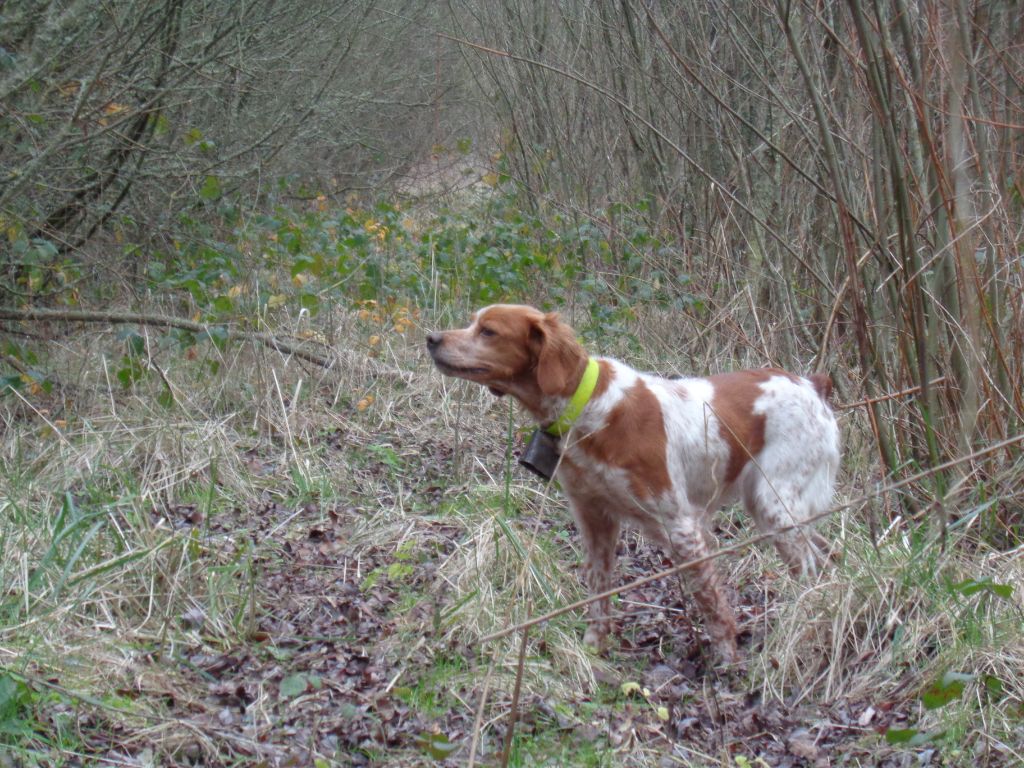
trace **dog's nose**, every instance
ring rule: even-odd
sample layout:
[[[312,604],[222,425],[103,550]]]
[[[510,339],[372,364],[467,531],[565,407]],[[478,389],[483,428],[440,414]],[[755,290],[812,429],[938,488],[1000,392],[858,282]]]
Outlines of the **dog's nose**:
[[[442,343],[443,338],[443,334],[438,332],[433,332],[427,335],[426,340],[428,350],[433,351]]]

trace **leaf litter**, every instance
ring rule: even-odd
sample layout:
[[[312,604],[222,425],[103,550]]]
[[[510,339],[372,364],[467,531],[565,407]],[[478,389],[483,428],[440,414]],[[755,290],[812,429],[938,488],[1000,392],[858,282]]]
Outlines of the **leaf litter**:
[[[442,629],[446,615],[457,613],[437,571],[439,563],[472,539],[463,520],[441,512],[445,501],[471,484],[458,478],[456,451],[438,440],[398,434],[382,440],[338,428],[324,436],[324,447],[352,465],[342,502],[287,504],[268,492],[249,510],[237,507],[208,519],[195,503],[171,503],[153,515],[174,531],[203,528],[209,544],[244,541],[252,554],[252,612],[230,619],[240,631],[232,641],[208,631],[215,618],[199,604],[180,614],[178,641],[137,666],[134,687],[117,692],[129,699],[149,699],[167,717],[138,730],[102,710],[83,708],[77,726],[92,754],[136,766],[157,753],[182,764],[215,765],[243,762],[255,765],[464,765],[471,748],[485,765],[498,761],[512,704],[511,685],[494,685],[480,708],[488,682],[488,649],[454,644]],[[886,745],[883,733],[913,723],[913,698],[822,702],[768,698],[745,668],[719,670],[706,655],[707,642],[678,580],[669,578],[624,592],[617,603],[618,642],[603,664],[593,665],[593,683],[553,697],[542,690],[526,690],[517,703],[516,744],[526,754],[531,742],[554,744],[550,764],[571,764],[572,745],[584,744],[622,765],[913,766],[939,765],[939,752],[925,743],[914,749]],[[770,607],[778,598],[770,572],[763,580],[736,585],[731,598],[747,634],[743,637],[747,656],[759,653]],[[517,520],[523,529],[544,532],[559,544],[555,569],[567,579],[578,579],[565,513],[523,504]],[[630,533],[619,547],[622,584],[667,566],[663,553]],[[274,459],[249,450],[242,460],[258,476],[272,479],[284,470]],[[375,513],[411,502],[418,508],[382,522],[389,535],[381,535]],[[503,451],[485,444],[470,446],[490,466],[502,466]],[[537,659],[551,653],[540,640]]]

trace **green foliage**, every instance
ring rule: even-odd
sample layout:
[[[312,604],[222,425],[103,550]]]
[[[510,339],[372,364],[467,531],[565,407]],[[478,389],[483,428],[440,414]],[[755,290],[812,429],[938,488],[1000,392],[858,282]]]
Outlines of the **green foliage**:
[[[283,184],[264,212],[244,218],[216,176],[209,176],[197,193],[205,215],[180,215],[179,233],[170,252],[154,255],[144,270],[154,290],[185,291],[207,321],[246,321],[257,311],[318,312],[326,301],[352,306],[368,301],[427,307],[442,303],[447,306],[473,306],[498,301],[576,301],[595,308],[595,321],[605,326],[630,320],[635,304],[652,302],[686,311],[702,312],[702,306],[688,291],[689,277],[679,271],[648,265],[677,262],[645,223],[643,207],[614,206],[605,214],[617,231],[613,241],[600,217],[577,223],[559,214],[547,216],[524,213],[515,197],[498,195],[466,209],[426,215],[384,201],[365,207],[346,207],[324,196]],[[306,206],[280,202],[299,193],[311,200]]]
[[[1008,585],[992,583],[990,579],[945,583],[945,595],[956,607],[957,644],[966,648],[982,642],[981,626],[987,623],[996,634],[1005,629],[999,617],[991,615],[984,607],[988,597],[994,595],[1007,600],[1013,591]],[[974,713],[974,701],[989,702],[999,701],[1003,697],[1004,682],[995,675],[970,673],[947,669],[925,686],[919,694],[921,705],[928,711],[939,710],[957,702]],[[950,743],[959,743],[963,735],[959,728],[935,729],[907,728],[888,728],[885,733],[886,742],[914,747],[942,739]],[[982,695],[964,697],[965,692],[970,685],[980,686]],[[1016,619],[1011,619],[1014,624],[1010,632],[1019,630]]]
[[[937,709],[960,698],[964,690],[966,684],[975,680],[974,675],[948,671],[935,681],[922,693],[921,700],[926,709]]]
[[[182,313],[209,326],[202,335],[176,329],[144,337],[134,328],[118,333],[123,349],[114,374],[125,390],[156,373],[149,358],[160,350],[202,359],[205,374],[218,374],[218,354],[200,355],[204,341],[223,351],[229,338],[227,327],[250,328],[277,314],[316,316],[325,306],[348,307],[368,321],[367,346],[378,346],[385,333],[405,334],[414,324],[420,308],[471,307],[498,301],[525,301],[540,304],[573,303],[591,308],[592,322],[579,328],[585,340],[596,331],[631,338],[635,307],[654,304],[699,314],[702,305],[688,293],[689,276],[663,266],[677,262],[646,223],[645,206],[612,205],[605,212],[578,222],[561,214],[525,213],[511,192],[502,191],[463,210],[427,214],[385,202],[353,208],[285,181],[259,213],[244,215],[241,203],[217,175],[209,174],[194,191],[195,205],[176,216],[176,234],[162,252],[139,242],[121,243],[125,258],[141,264],[141,276],[152,293],[179,298]],[[49,240],[27,240],[16,226],[10,229],[20,282],[32,296],[48,291],[67,302],[77,301],[77,271]],[[29,372],[5,372],[0,381],[0,393],[25,388],[48,391],[53,386],[46,374],[31,366]],[[164,408],[174,407],[174,394],[165,383],[154,399]],[[35,363],[27,351],[8,343],[7,354],[24,362]],[[185,134],[185,144],[200,146],[204,136],[195,128]],[[309,199],[307,204],[294,205],[295,195]],[[359,402],[360,411],[372,404],[372,397]]]
[[[69,716],[69,698],[53,690],[49,690],[15,672],[0,672],[0,754],[7,756],[9,749],[17,755],[20,749],[27,756],[33,754],[40,747],[52,746],[61,749],[74,750],[80,748],[81,728],[74,718]],[[108,695],[107,702],[114,707],[117,697]],[[33,762],[21,763],[15,756],[13,765],[38,764]]]
[[[381,578],[385,577],[392,582],[400,583],[405,581],[415,573],[414,565],[420,558],[420,554],[415,549],[414,543],[410,541],[404,543],[397,548],[394,554],[394,561],[386,566],[382,566],[375,568],[367,574],[362,583],[361,588],[365,591],[370,591],[378,584]]]
[[[123,329],[118,334],[118,339],[125,343],[125,352],[120,361],[121,366],[116,374],[118,380],[126,389],[130,387],[144,376],[147,370],[144,360],[146,349],[145,338],[132,329]]]
[[[463,745],[459,742],[451,742],[446,734],[442,732],[424,732],[417,741],[417,746],[435,760],[443,760],[450,756]]]
[[[903,744],[910,747],[917,747],[928,743],[938,736],[942,735],[941,733],[925,732],[912,728],[902,729],[895,729],[891,728],[886,730],[885,737],[887,742],[894,745]]]
[[[24,371],[0,376],[0,397],[11,394],[12,390],[27,390],[31,393],[38,391],[48,393],[52,391],[53,383],[44,372],[37,367],[39,362],[37,356],[31,349],[18,344],[9,339],[4,341],[2,349],[2,354],[20,362]]]
[[[279,686],[279,692],[282,699],[287,699],[294,698],[302,694],[311,689],[316,690],[320,689],[323,685],[322,681],[318,676],[310,674],[297,673],[286,677],[282,680]]]
[[[581,741],[580,735],[576,730],[560,728],[556,722],[542,721],[533,733],[523,733],[517,730],[513,737],[509,766],[578,766],[582,768],[612,768],[623,764],[622,757],[601,738]]]
[[[76,284],[81,278],[80,265],[59,250],[55,243],[43,237],[28,237],[21,224],[8,222],[4,216],[0,215],[0,236],[5,234],[9,244],[9,250],[0,265],[12,267],[13,283],[25,299],[44,298],[64,304],[74,303],[77,298]]]
[[[201,199],[209,202],[218,200],[222,195],[222,190],[219,178],[215,175],[207,175],[203,184],[199,190],[199,195]]]
[[[467,671],[465,659],[457,654],[441,653],[421,678],[411,685],[395,687],[394,693],[397,698],[429,717],[436,717],[444,714],[451,707],[453,698],[450,691],[458,689]]]
[[[1013,596],[1013,586],[1008,584],[1000,584],[993,581],[989,576],[983,579],[970,579],[948,585],[949,591],[968,597],[977,594],[990,594],[1008,600]]]
[[[0,678],[0,744],[12,738],[24,737],[33,733],[32,703],[34,698],[34,694],[29,686],[22,681],[13,677],[9,674],[2,674]]]

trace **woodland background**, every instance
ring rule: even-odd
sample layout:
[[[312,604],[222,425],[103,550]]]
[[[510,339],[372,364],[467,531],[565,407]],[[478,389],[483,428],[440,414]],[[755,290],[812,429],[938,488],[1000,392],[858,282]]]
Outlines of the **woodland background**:
[[[670,2],[502,0],[300,2],[6,0],[0,17],[0,765],[156,764],[263,764],[1012,765],[1024,760],[1021,611],[1024,367],[1024,8],[1011,0]],[[420,350],[424,331],[462,323],[474,307],[501,299],[559,309],[590,347],[666,373],[711,373],[746,364],[829,371],[836,383],[845,454],[837,513],[824,529],[836,543],[837,566],[814,585],[792,583],[766,549],[740,547],[723,560],[748,632],[747,661],[734,671],[713,668],[676,579],[625,591],[618,601],[623,647],[600,659],[583,650],[578,611],[501,640],[487,636],[580,598],[577,546],[559,493],[514,468],[526,421],[503,402],[439,378]],[[661,555],[634,533],[621,546],[626,581],[661,569]],[[730,546],[753,537],[742,516],[725,513],[718,535]]]

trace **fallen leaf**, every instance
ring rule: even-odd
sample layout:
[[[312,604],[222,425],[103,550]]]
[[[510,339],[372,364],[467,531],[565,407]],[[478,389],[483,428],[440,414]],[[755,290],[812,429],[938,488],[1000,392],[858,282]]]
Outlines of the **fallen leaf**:
[[[628,696],[632,694],[641,692],[641,687],[639,683],[630,681],[621,684],[620,688],[621,692],[624,696]]]
[[[791,754],[812,761],[818,757],[819,751],[814,739],[808,730],[804,729],[797,729],[791,733],[787,742],[787,746]]]

